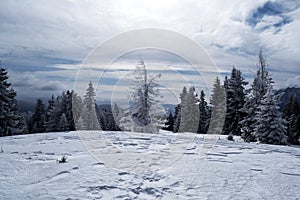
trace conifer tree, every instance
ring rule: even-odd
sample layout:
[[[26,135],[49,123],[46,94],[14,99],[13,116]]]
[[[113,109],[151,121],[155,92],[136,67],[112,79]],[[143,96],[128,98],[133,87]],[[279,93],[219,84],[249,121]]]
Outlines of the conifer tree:
[[[190,87],[187,96],[186,101],[186,108],[184,111],[185,113],[186,111],[186,119],[187,121],[185,123],[186,127],[183,128],[186,130],[186,131],[196,133],[198,129],[199,123],[199,102],[197,98],[197,94],[195,93],[195,89],[194,87]],[[183,112],[183,110],[181,111]]]
[[[95,99],[96,95],[93,86],[92,82],[90,82],[87,91],[86,89],[86,94],[84,100],[84,108],[85,110],[83,111],[84,113],[83,119],[87,130],[99,130],[101,129],[99,123],[97,116],[96,109],[96,101]]]
[[[210,123],[209,130],[208,134],[221,134],[223,129],[225,119],[226,109],[226,96],[224,86],[221,85],[220,81],[221,80],[217,77],[214,84],[212,94],[213,92],[210,102],[211,106],[212,106]]]
[[[175,107],[174,118],[174,131],[175,133],[179,131],[180,124],[181,118],[181,105],[179,104]]]
[[[299,143],[300,135],[300,131],[297,123],[300,117],[300,106],[297,100],[297,99],[296,95],[291,95],[289,101],[285,107],[284,106],[283,115],[284,118],[287,122],[287,129],[288,143],[298,145]]]
[[[35,110],[32,117],[30,129],[29,131],[32,133],[40,133],[45,132],[46,129],[44,128],[46,127],[45,123],[45,119],[46,113],[45,106],[41,98],[37,99],[35,107]]]
[[[172,112],[169,112],[169,114],[167,118],[167,120],[165,124],[165,127],[162,129],[169,131],[174,132],[174,118]]]
[[[128,119],[121,119],[122,123],[127,123],[120,125],[124,128],[130,130],[134,129],[134,131],[143,132],[150,132],[157,133],[159,129],[163,127],[164,123],[164,118],[165,112],[159,101],[159,95],[160,97],[159,89],[159,85],[157,79],[161,76],[160,74],[154,75],[149,74],[146,68],[145,64],[143,60],[138,62],[138,63],[134,72],[135,77],[131,88],[129,107],[125,108],[123,117]]]
[[[258,68],[257,73],[252,84],[250,89],[245,93],[249,93],[246,97],[244,106],[242,110],[245,114],[245,118],[240,122],[242,129],[242,133],[241,137],[247,142],[252,142],[256,141],[255,131],[257,124],[256,114],[257,110],[261,103],[263,97],[270,88],[272,83],[273,83],[272,78],[270,77],[266,68],[267,65],[265,60],[263,56],[262,50],[261,49],[258,58],[259,56],[259,61],[257,66]]]
[[[199,111],[200,115],[199,120],[199,125],[198,130],[197,132],[201,134],[206,134],[209,126],[209,108],[208,104],[205,99],[205,94],[203,90],[202,90],[200,95],[199,104]]]
[[[241,128],[242,128],[240,123],[244,118],[246,113],[242,110],[245,103],[245,96],[244,87],[247,83],[245,82],[243,77],[241,76],[241,72],[234,67],[233,68],[231,73],[231,77],[229,79],[225,79],[224,85],[226,92],[227,104],[226,117],[224,126],[223,130],[223,134],[229,135],[241,135]]]
[[[27,131],[27,127],[23,117],[22,116],[19,111],[17,102],[16,97],[16,92],[11,88],[11,84],[9,83],[8,82],[8,75],[6,69],[3,68],[0,62],[0,136],[4,136],[16,134],[26,133]]]
[[[258,139],[261,143],[272,144],[276,144],[278,145],[283,144],[287,144],[286,128],[285,123],[286,121],[282,118],[282,114],[279,110],[278,101],[279,97],[274,95],[274,94],[271,88],[269,88],[266,93],[263,97],[258,108],[256,113],[257,125],[255,130],[255,134]]]

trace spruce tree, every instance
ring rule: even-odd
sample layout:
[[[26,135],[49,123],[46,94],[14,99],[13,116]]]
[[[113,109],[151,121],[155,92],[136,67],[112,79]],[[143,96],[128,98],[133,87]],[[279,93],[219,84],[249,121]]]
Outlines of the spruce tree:
[[[85,125],[84,124],[83,115],[82,117],[83,109],[83,103],[81,97],[77,95],[78,94],[74,92],[73,94],[72,92],[72,110],[73,118],[76,130],[82,130],[86,129]]]
[[[242,133],[241,137],[247,142],[252,142],[256,141],[255,130],[257,123],[256,114],[257,110],[261,103],[263,97],[270,88],[272,83],[273,83],[272,78],[270,77],[266,68],[267,65],[265,60],[263,56],[262,50],[261,49],[258,58],[259,56],[259,61],[257,66],[258,68],[257,73],[252,84],[250,89],[247,92],[248,95],[246,97],[244,106],[242,110],[245,114],[245,118],[240,122],[242,129]]]
[[[97,116],[96,109],[96,101],[95,99],[96,95],[93,86],[92,82],[90,82],[87,91],[86,89],[86,94],[84,100],[84,114],[83,118],[85,125],[85,126],[87,129],[88,130],[99,130],[101,129],[99,123]]]
[[[223,134],[229,135],[241,135],[241,126],[240,122],[244,119],[245,115],[245,113],[242,109],[245,103],[245,95],[244,88],[247,83],[244,80],[239,69],[238,71],[234,66],[231,73],[231,77],[229,79],[225,79],[224,85],[226,92],[227,103],[226,106],[227,106],[225,123],[224,125]]]
[[[195,93],[195,89],[194,87],[190,87],[187,96],[187,98],[185,98],[186,102],[186,106],[184,110],[181,111],[184,112],[185,112],[186,121],[185,122],[185,127],[182,129],[188,132],[191,132],[196,133],[198,129],[199,123],[199,102],[197,98],[197,94]]]
[[[35,110],[32,117],[30,129],[29,131],[32,133],[40,133],[45,132],[46,129],[44,128],[46,127],[45,123],[46,111],[45,106],[42,100],[43,99],[39,99],[41,98],[37,99],[35,107]]]
[[[53,94],[51,98],[51,99],[48,100],[48,105],[46,109],[45,124],[46,129],[45,131],[47,132],[56,131],[55,129],[56,123],[54,118],[55,102],[55,98]]]
[[[197,132],[201,134],[206,134],[209,126],[209,108],[208,104],[205,99],[205,94],[203,90],[202,90],[200,95],[199,104],[199,115],[200,113],[199,119],[199,123],[198,130]]]
[[[226,97],[224,85],[223,87],[220,82],[220,79],[217,77],[213,86],[212,96],[210,101],[211,107],[212,105],[210,124],[208,134],[221,134],[223,129],[225,119],[226,109]]]
[[[182,93],[180,95],[180,114],[177,116],[181,116],[180,117],[179,121],[180,120],[178,124],[179,125],[178,128],[178,132],[183,132],[187,131],[187,125],[188,127],[187,122],[188,124],[187,119],[187,106],[188,108],[187,103],[187,97],[188,95],[187,88],[184,86],[182,90]]]
[[[282,115],[280,111],[279,112],[278,100],[278,96],[275,96],[271,88],[269,88],[266,93],[263,97],[257,110],[256,115],[257,125],[255,130],[255,134],[258,139],[261,143],[272,144],[280,145],[281,144],[287,144],[287,140],[286,131],[285,121],[282,117]]]
[[[169,112],[169,114],[167,118],[167,120],[165,124],[165,127],[162,129],[169,131],[174,132],[174,118],[172,112]]]
[[[154,75],[149,74],[146,68],[146,66],[143,60],[142,60],[137,63],[134,73],[135,77],[131,87],[129,107],[124,110],[124,117],[129,119],[122,119],[121,122],[129,124],[123,124],[120,126],[139,132],[150,132],[157,133],[159,129],[163,127],[164,123],[164,117],[165,113],[164,109],[160,103],[159,100],[160,95],[159,90],[159,85],[157,81],[161,76],[160,74]]]
[[[300,115],[300,106],[297,100],[297,99],[296,95],[291,95],[289,101],[285,107],[284,106],[283,115],[284,118],[287,122],[287,129],[288,143],[298,145],[299,143],[300,135],[300,131],[298,127],[297,128],[297,123],[299,119]]]
[[[6,70],[2,67],[0,62],[0,136],[4,136],[16,134],[26,133],[27,131],[27,127],[25,122],[22,116],[19,111],[17,102],[16,97],[16,92],[11,88],[11,84],[9,83],[8,82],[8,74]]]
[[[179,131],[180,124],[181,118],[181,105],[179,104],[175,107],[174,118],[174,131],[175,133]]]

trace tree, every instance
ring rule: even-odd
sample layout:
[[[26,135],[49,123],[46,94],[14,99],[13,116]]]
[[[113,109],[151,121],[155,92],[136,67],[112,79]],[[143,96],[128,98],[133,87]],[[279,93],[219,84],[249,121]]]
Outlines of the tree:
[[[180,95],[180,99],[179,110],[178,108],[179,113],[175,113],[176,117],[177,115],[176,126],[177,132],[182,132],[186,131],[187,114],[186,109],[187,111],[187,94],[188,96],[187,88],[184,86]]]
[[[181,105],[179,104],[175,107],[174,120],[174,131],[175,133],[179,131],[180,124],[181,114]]]
[[[167,118],[167,122],[166,120],[165,127],[163,129],[165,130],[174,132],[174,118],[172,112],[169,112],[169,116]]]
[[[54,119],[58,116],[57,115],[56,112],[55,112],[57,108],[55,107],[57,106],[54,95],[53,94],[50,100],[48,100],[48,105],[46,111],[45,122],[46,132],[58,131],[57,124],[57,120]]]
[[[182,104],[184,105],[181,110],[182,116],[184,116],[184,120],[183,118],[182,121],[180,128],[181,128],[181,132],[187,131],[188,132],[192,132],[196,133],[198,129],[199,123],[199,106],[198,104],[199,102],[197,98],[197,94],[195,93],[195,89],[194,87],[190,87],[189,90],[189,92],[187,93],[185,98],[183,98],[185,102],[185,103]]]
[[[95,99],[96,95],[93,86],[92,82],[90,82],[87,91],[86,89],[86,94],[84,100],[83,120],[88,131],[89,130],[100,130],[100,127],[96,112],[96,101]]]
[[[299,127],[297,127],[297,123],[299,119],[300,115],[300,106],[297,100],[297,99],[296,95],[291,95],[289,101],[285,107],[284,106],[283,115],[284,118],[287,122],[287,129],[288,143],[291,144],[295,144],[295,145],[299,144],[300,132]]]
[[[133,128],[134,131],[147,132],[152,132],[156,133],[159,129],[163,127],[164,123],[164,117],[165,113],[164,109],[161,105],[158,98],[160,94],[158,89],[159,85],[157,79],[161,77],[161,74],[153,75],[149,75],[143,60],[138,62],[138,63],[134,72],[135,75],[133,83],[131,87],[129,108],[125,108],[124,117],[128,119],[122,119],[121,122],[127,124],[122,124],[121,126],[128,130]]]
[[[263,98],[263,97],[270,88],[272,83],[273,83],[272,78],[270,77],[266,68],[267,65],[265,60],[263,56],[262,50],[261,49],[258,58],[259,56],[259,62],[257,66],[258,68],[257,73],[252,84],[250,89],[245,93],[249,94],[246,97],[244,107],[241,111],[245,112],[245,117],[240,123],[242,127],[242,133],[241,137],[247,142],[252,142],[256,141],[255,130],[257,123],[256,114],[257,110],[259,107]]]
[[[83,103],[81,97],[77,95],[78,94],[74,92],[73,94],[72,92],[72,110],[73,118],[76,130],[85,130],[86,128],[84,124],[83,116],[82,115],[83,107]]]
[[[217,77],[213,86],[212,96],[210,102],[210,103],[212,107],[211,113],[210,126],[208,132],[208,134],[221,134],[223,129],[225,119],[226,109],[226,96],[224,86],[221,85],[220,81],[221,80]]]
[[[45,106],[42,100],[42,99],[38,98],[36,102],[34,114],[33,114],[29,131],[32,133],[40,133],[45,132],[45,117],[46,113]]]
[[[255,134],[258,139],[261,143],[272,144],[276,144],[278,145],[283,144],[287,144],[287,140],[286,131],[285,121],[282,117],[282,115],[280,111],[279,110],[278,101],[279,97],[274,95],[273,91],[269,88],[266,94],[264,95],[259,107],[258,107],[256,115],[257,125],[255,130]]]
[[[226,104],[227,107],[226,112],[226,117],[224,126],[223,130],[223,134],[229,135],[241,135],[241,127],[242,129],[240,122],[244,119],[245,115],[245,113],[242,109],[245,103],[245,91],[244,87],[247,83],[245,82],[243,77],[241,76],[241,72],[234,67],[233,68],[231,73],[231,77],[229,79],[225,79],[224,85],[226,92],[227,103]]]
[[[9,77],[8,76],[6,69],[2,68],[1,63],[0,64],[0,136],[4,136],[16,134],[25,133],[27,132],[27,127],[23,117],[22,116],[19,111],[17,102],[16,97],[16,92],[11,88],[11,84],[7,82]]]
[[[62,110],[63,114],[65,114],[67,126],[66,125],[66,130],[71,131],[72,131],[76,130],[75,123],[74,119],[73,114],[72,108],[73,100],[72,101],[75,92],[72,89],[71,93],[68,89],[67,92],[63,95],[62,100],[62,104],[63,109]]]
[[[199,122],[198,130],[197,132],[201,134],[206,134],[209,126],[209,108],[208,104],[205,99],[205,94],[203,90],[202,90],[200,95],[199,104],[199,115],[200,113]]]

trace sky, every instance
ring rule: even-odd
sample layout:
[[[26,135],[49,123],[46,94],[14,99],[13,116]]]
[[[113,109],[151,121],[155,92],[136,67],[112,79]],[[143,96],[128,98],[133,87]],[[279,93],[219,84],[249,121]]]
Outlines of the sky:
[[[257,69],[258,55],[261,47],[268,64],[268,68],[275,82],[275,88],[282,88],[290,86],[300,86],[300,39],[299,35],[300,27],[300,1],[292,0],[277,0],[273,1],[259,0],[227,0],[223,1],[213,0],[191,0],[181,1],[177,0],[163,1],[154,0],[148,1],[135,0],[117,1],[93,1],[89,0],[73,1],[69,0],[37,1],[11,1],[0,1],[0,55],[1,65],[9,71],[10,81],[17,92],[19,99],[27,99],[41,97],[49,97],[53,94],[59,94],[63,90],[79,89],[78,93],[83,93],[89,81],[93,81],[97,90],[97,100],[126,99],[133,69],[139,59],[143,59],[150,73],[162,75],[161,79],[162,91],[166,102],[176,103],[183,85],[195,85],[197,91],[206,90],[208,96],[211,85],[215,76],[220,76],[223,80],[225,75],[229,75],[233,66],[241,70],[245,78],[251,83]],[[133,44],[137,39],[134,31],[147,28],[170,31],[170,38],[166,37],[162,42],[167,42],[170,47],[166,49],[150,48],[158,45],[149,44],[142,48],[127,48],[126,44]],[[198,55],[204,61],[196,66],[184,55],[180,53],[180,47],[185,48],[185,44],[192,42],[197,44],[202,52],[190,52],[194,57]],[[159,36],[155,37],[152,32],[144,40],[154,41],[165,38]],[[119,51],[121,46],[129,51],[125,52]],[[113,45],[107,46],[103,45],[112,41]],[[125,40],[116,40],[126,35]],[[171,50],[175,48],[176,52]]]

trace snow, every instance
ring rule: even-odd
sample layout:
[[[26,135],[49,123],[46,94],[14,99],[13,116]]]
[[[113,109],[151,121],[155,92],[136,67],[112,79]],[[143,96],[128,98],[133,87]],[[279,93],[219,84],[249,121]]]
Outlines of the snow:
[[[77,132],[47,133],[6,137],[0,138],[0,143],[3,150],[0,154],[1,159],[0,170],[0,199],[240,199],[295,199],[300,198],[299,192],[300,178],[300,151],[299,146],[280,146],[250,143],[243,143],[239,138],[235,137],[236,142],[227,141],[225,136],[184,133],[177,134],[166,132],[157,134],[120,132],[75,131]],[[58,163],[55,161],[64,155],[68,156],[67,163]]]

